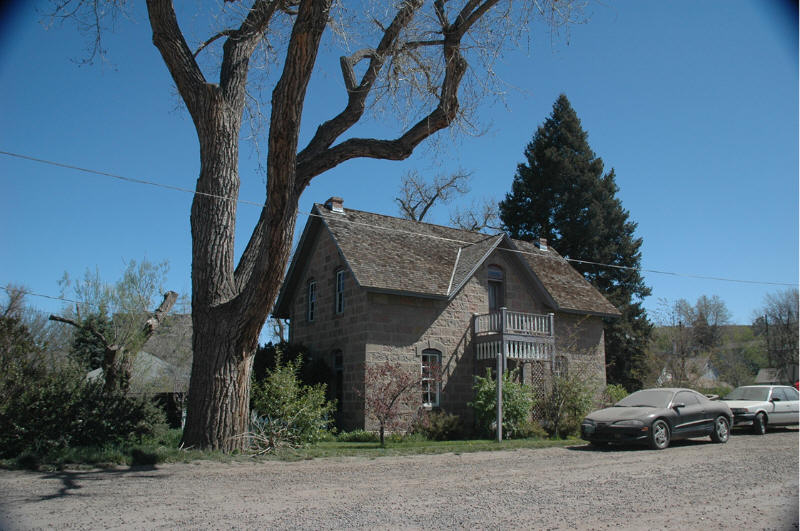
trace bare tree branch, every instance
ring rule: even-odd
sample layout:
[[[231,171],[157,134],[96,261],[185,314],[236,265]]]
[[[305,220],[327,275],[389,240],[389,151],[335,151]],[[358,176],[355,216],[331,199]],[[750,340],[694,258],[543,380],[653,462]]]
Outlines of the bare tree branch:
[[[445,204],[449,202],[454,194],[463,195],[469,191],[468,182],[471,176],[468,172],[460,171],[449,176],[441,175],[434,178],[432,182],[427,182],[415,171],[411,171],[401,178],[401,186],[399,194],[395,199],[399,206],[403,217],[415,221],[422,221],[428,212],[437,202]]]
[[[329,148],[338,137],[360,120],[366,107],[365,103],[387,58],[395,47],[400,33],[412,20],[416,12],[423,4],[422,0],[411,0],[403,3],[391,23],[385,30],[377,47],[369,54],[357,52],[348,58],[341,60],[345,85],[348,90],[348,103],[344,110],[335,117],[319,126],[315,135],[306,147],[297,155],[298,167],[303,166],[305,162]],[[354,67],[360,60],[370,57],[370,62],[359,84],[356,88]],[[304,188],[315,174],[308,174],[298,171],[298,184]]]
[[[480,201],[473,201],[470,207],[462,210],[458,208],[451,212],[450,217],[450,224],[457,228],[474,232],[479,232],[487,229],[497,232],[502,230],[501,222],[498,216],[497,202],[487,198]]]
[[[216,34],[205,41],[201,43],[195,51],[193,55],[196,58],[202,50],[220,38],[229,36],[233,35],[236,30],[230,29],[226,29]]]

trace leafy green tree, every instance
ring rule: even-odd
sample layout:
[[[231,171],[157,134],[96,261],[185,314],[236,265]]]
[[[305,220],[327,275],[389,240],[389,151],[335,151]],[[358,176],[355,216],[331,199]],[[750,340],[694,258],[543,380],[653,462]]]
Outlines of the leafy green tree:
[[[748,326],[732,326],[722,334],[721,345],[711,353],[711,362],[718,371],[720,380],[736,387],[752,383],[760,368],[768,366],[767,354],[764,343],[755,334],[752,328]]]
[[[77,363],[86,370],[89,371],[102,367],[105,351],[105,346],[91,330],[97,331],[104,337],[109,337],[112,332],[112,328],[110,320],[104,312],[97,311],[91,313],[82,320],[81,327],[75,330],[71,347],[70,354]]]
[[[257,452],[266,453],[285,446],[292,447],[319,441],[331,426],[336,404],[326,400],[326,384],[303,385],[299,377],[303,359],[299,356],[293,361],[282,362],[280,349],[276,349],[274,366],[266,369],[266,377],[260,382],[255,382],[251,388],[252,409],[257,413],[250,436]]]
[[[517,382],[517,371],[508,371],[503,373],[502,399],[503,413],[503,435],[508,438],[521,436],[523,431],[527,429],[534,401],[532,389],[528,385]],[[491,369],[487,368],[485,377],[476,376],[473,388],[475,399],[468,404],[474,411],[477,431],[482,435],[490,436],[493,431],[492,426],[496,421],[497,393],[496,380],[492,375]]]
[[[553,437],[558,438],[577,433],[581,421],[591,409],[594,403],[595,388],[585,376],[574,373],[567,374],[554,374],[551,382],[543,397],[536,400],[534,405],[540,413],[542,426]]]
[[[642,299],[651,293],[640,273],[642,240],[634,235],[637,224],[629,219],[629,213],[618,198],[614,170],[604,173],[603,161],[591,149],[579,119],[566,96],[561,94],[555,103],[551,114],[538,129],[525,151],[526,162],[518,165],[511,191],[500,204],[500,217],[506,230],[514,238],[530,241],[546,238],[565,258],[573,259],[572,265],[623,313],[619,319],[607,319],[605,325],[607,378],[609,383],[620,384],[631,390],[641,386],[641,373],[644,368],[646,349],[652,328],[642,305]]]
[[[146,260],[139,262],[130,259],[120,280],[113,284],[108,284],[101,279],[98,271],[87,270],[82,281],[72,281],[66,273],[61,282],[63,291],[72,290],[72,298],[78,301],[74,307],[65,307],[65,315],[51,315],[50,320],[74,326],[82,334],[78,349],[85,347],[89,352],[79,352],[78,359],[84,356],[89,363],[94,355],[101,354],[100,365],[104,374],[106,391],[128,390],[135,356],[149,338],[164,321],[178,298],[178,294],[171,291],[164,293],[162,302],[153,312],[148,309],[157,299],[168,270],[167,263],[154,264]]]
[[[798,354],[800,350],[798,343],[798,314],[799,302],[798,291],[795,287],[775,293],[769,294],[765,297],[764,305],[759,311],[759,317],[754,320],[753,327],[755,333],[763,339],[767,352],[769,365],[780,370],[783,381],[793,383],[797,380]]]
[[[259,347],[254,357],[252,376],[255,382],[260,382],[268,376],[270,371],[274,370],[281,359],[300,360],[297,374],[301,385],[314,386],[320,384],[330,384],[334,378],[334,373],[321,357],[312,355],[305,345],[281,341],[276,343],[269,342]]]

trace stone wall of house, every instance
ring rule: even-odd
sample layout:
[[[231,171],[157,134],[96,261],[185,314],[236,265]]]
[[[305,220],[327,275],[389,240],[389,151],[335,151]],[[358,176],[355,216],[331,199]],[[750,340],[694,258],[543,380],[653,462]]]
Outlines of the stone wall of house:
[[[387,362],[400,363],[412,372],[420,373],[423,349],[435,349],[442,353],[442,377],[439,408],[459,415],[467,426],[471,426],[473,413],[467,405],[473,398],[472,388],[474,374],[484,374],[486,366],[494,366],[493,362],[476,363],[472,341],[472,315],[488,313],[488,266],[497,265],[504,271],[504,303],[510,311],[546,314],[548,309],[533,294],[524,272],[511,254],[501,250],[493,253],[450,301],[372,292],[368,293],[358,287],[349,272],[345,281],[345,308],[342,314],[335,314],[335,278],[337,270],[346,266],[329,232],[321,230],[313,244],[313,252],[300,277],[302,281],[292,302],[290,340],[307,346],[313,354],[321,356],[332,370],[336,368],[334,352],[341,349],[343,364],[341,383],[333,380],[329,386],[332,398],[339,392],[342,398],[338,425],[345,429],[377,429],[376,423],[364,415],[364,365]],[[601,318],[559,314],[556,318],[557,352],[568,357],[569,370],[596,374],[598,385],[605,385],[603,327]],[[536,385],[545,385],[551,370],[550,363],[512,363],[508,366],[523,368],[522,373]],[[307,283],[311,278],[317,282],[316,316],[313,322],[307,321]],[[540,377],[532,381],[532,375]]]
[[[531,296],[529,285],[524,282],[523,272],[505,251],[495,251],[450,301],[374,293],[368,296],[366,359],[367,363],[380,363],[388,361],[405,365],[409,370],[420,371],[422,350],[433,349],[442,352],[442,380],[439,407],[445,411],[459,415],[468,426],[472,423],[472,411],[467,405],[473,398],[473,376],[485,370],[476,363],[472,342],[472,318],[474,314],[488,314],[487,271],[490,265],[498,266],[504,271],[505,283],[504,304],[512,311],[535,313],[545,313],[543,304]],[[369,423],[366,429],[375,429]]]
[[[603,318],[592,316],[558,313],[556,317],[556,355],[564,355],[567,359],[567,372],[577,376],[593,386],[598,393],[602,393],[606,385],[605,362],[604,327]]]
[[[339,411],[337,415],[337,424],[348,429],[363,426],[363,398],[358,390],[363,388],[363,373],[366,332],[364,325],[367,308],[366,294],[357,285],[340,254],[330,234],[321,229],[312,245],[313,251],[300,277],[302,281],[291,304],[290,342],[306,345],[313,356],[320,356],[331,371],[332,378],[328,385],[329,398],[340,398]],[[344,311],[338,315],[335,310],[336,272],[345,268],[344,289]],[[314,320],[309,322],[307,318],[307,285],[311,279],[316,281],[316,306]],[[341,364],[337,367],[336,352],[341,351]],[[337,370],[341,370],[341,375],[337,378]]]

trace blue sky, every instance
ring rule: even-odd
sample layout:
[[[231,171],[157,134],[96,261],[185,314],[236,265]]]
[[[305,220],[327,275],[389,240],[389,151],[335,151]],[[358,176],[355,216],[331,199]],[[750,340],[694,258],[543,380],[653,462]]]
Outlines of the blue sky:
[[[718,295],[726,302],[736,323],[748,323],[766,294],[787,288],[780,286],[693,278],[697,276],[796,284],[798,279],[798,52],[797,13],[789,1],[627,1],[589,4],[589,21],[553,37],[536,27],[525,49],[509,50],[496,70],[508,87],[503,101],[488,100],[477,109],[477,121],[487,132],[478,136],[443,134],[404,162],[350,161],[317,178],[301,197],[301,213],[334,194],[344,197],[346,207],[397,215],[394,199],[402,175],[413,168],[426,176],[463,169],[473,172],[472,191],[461,203],[485,196],[500,200],[508,190],[524,149],[562,91],[580,116],[593,150],[616,172],[620,198],[643,239],[642,268],[677,274],[644,273],[654,294],[644,302],[648,310],[657,308],[659,299],[695,301],[699,295]],[[43,2],[21,2],[4,14],[0,33],[0,150],[192,189],[199,169],[197,138],[151,39],[145,15],[136,7],[131,19],[119,19],[115,32],[107,34],[108,64],[78,66],[86,42],[73,27],[41,25]],[[169,288],[190,292],[189,194],[129,183],[0,155],[0,284],[18,283],[39,294],[59,295],[58,280],[66,270],[75,276],[96,265],[107,280],[118,279],[126,259],[169,260]],[[312,83],[303,124],[305,138],[344,104],[343,90],[335,53],[324,53]],[[265,180],[251,145],[243,144],[241,168],[243,200],[264,201]],[[256,206],[240,205],[237,244],[241,250],[258,215]],[[58,310],[60,302],[32,296],[28,302],[46,311]],[[449,207],[438,207],[429,221],[447,224]],[[387,123],[374,122],[366,130],[382,131]],[[190,32],[198,25],[190,18],[184,22]]]

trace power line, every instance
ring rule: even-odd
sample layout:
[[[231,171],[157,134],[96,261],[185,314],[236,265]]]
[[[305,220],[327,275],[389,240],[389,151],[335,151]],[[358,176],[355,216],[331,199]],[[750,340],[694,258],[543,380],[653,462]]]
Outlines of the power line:
[[[103,171],[96,170],[7,151],[0,150],[0,154],[21,159],[106,177],[132,183],[152,186],[160,188],[229,201],[265,208],[266,204],[233,197],[196,191],[191,189],[123,176]],[[563,258],[569,262],[618,269],[696,279],[748,284],[794,287],[799,284],[793,283],[739,279],[665,271],[638,267],[623,266],[570,258]],[[429,238],[437,240],[466,245],[472,245],[472,242],[417,232],[387,227],[379,227],[366,223],[343,219],[338,221],[395,233]],[[513,249],[500,249],[500,250],[514,253],[534,255],[532,252]],[[317,214],[300,212],[297,214],[309,217],[327,218]]]
[[[27,295],[61,301],[74,303],[79,304],[88,304],[95,305],[87,301],[81,301],[70,299],[65,297],[42,294],[23,289],[15,288],[9,288],[5,286],[0,286],[0,288],[10,294],[13,292],[21,293]]]

